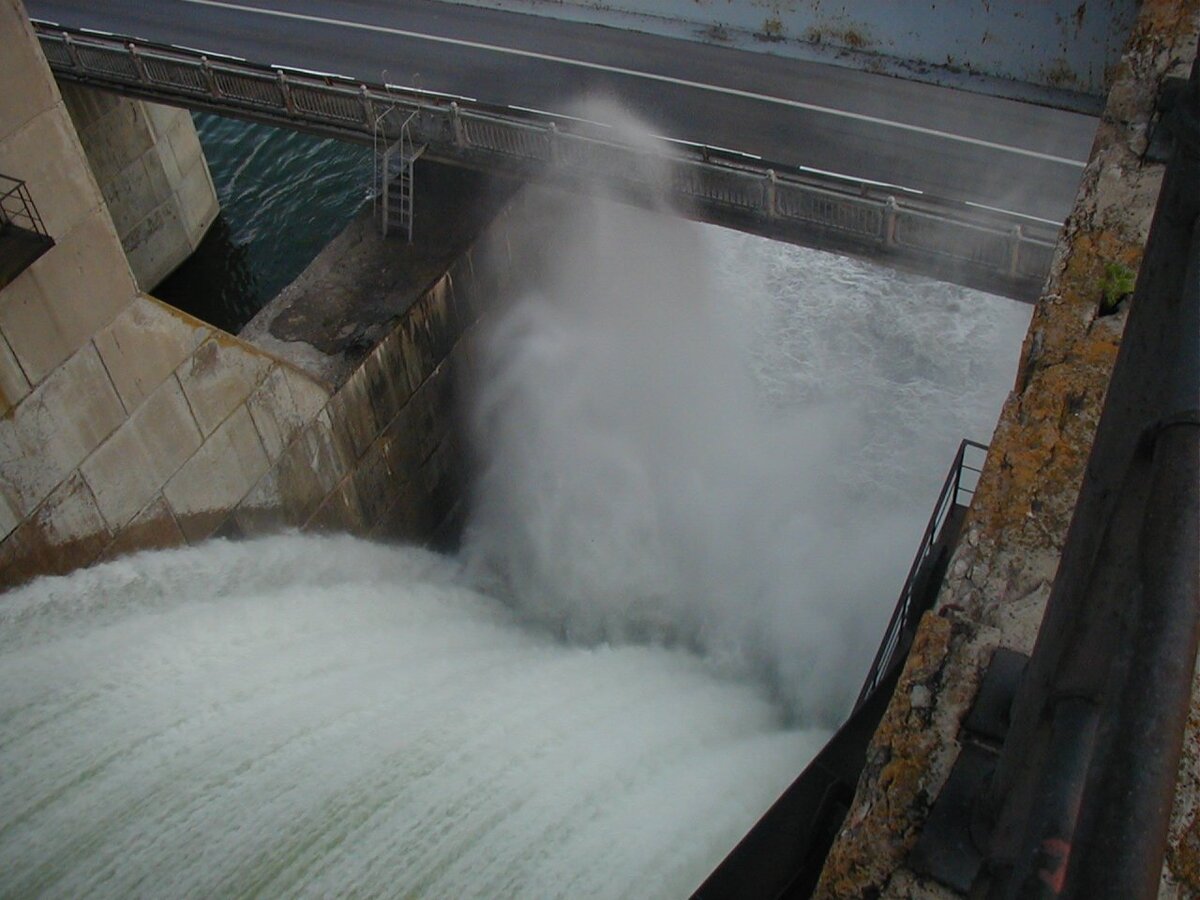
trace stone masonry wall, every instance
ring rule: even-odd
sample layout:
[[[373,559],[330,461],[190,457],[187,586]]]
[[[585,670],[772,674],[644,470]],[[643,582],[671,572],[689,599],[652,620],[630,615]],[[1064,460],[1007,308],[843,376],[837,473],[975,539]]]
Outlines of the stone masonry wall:
[[[220,210],[216,193],[190,112],[182,109],[127,98],[74,84],[58,86],[107,205],[139,287],[150,291],[195,250]]]
[[[1200,19],[1196,0],[1146,0],[1111,89],[1074,211],[1067,222],[1046,289],[1035,310],[1024,345],[1016,383],[1002,411],[963,533],[935,607],[923,620],[896,692],[870,747],[856,797],[824,869],[816,897],[952,897],[946,888],[921,880],[904,862],[958,754],[958,728],[976,693],[982,673],[997,646],[1030,653],[1054,577],[1125,322],[1126,309],[1106,316],[1098,309],[1107,262],[1138,268],[1164,167],[1142,161],[1159,86],[1165,74],[1187,74],[1195,51]],[[1188,896],[1198,893],[1195,820],[1185,812],[1195,803],[1196,763],[1194,749],[1182,775],[1163,895],[1173,895],[1183,878]],[[1194,848],[1190,852],[1179,848],[1189,834]]]

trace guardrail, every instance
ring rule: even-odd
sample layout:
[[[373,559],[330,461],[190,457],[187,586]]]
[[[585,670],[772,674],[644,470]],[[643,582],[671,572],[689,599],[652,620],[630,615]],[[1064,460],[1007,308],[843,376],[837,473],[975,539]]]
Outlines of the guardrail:
[[[632,196],[652,194],[663,171],[669,171],[670,190],[689,215],[772,237],[893,261],[899,265],[1029,302],[1036,300],[1049,269],[1058,229],[1021,217],[921,195],[912,196],[868,183],[792,169],[721,150],[679,142],[664,142],[660,152],[599,138],[582,123],[548,121],[532,114],[429,94],[211,56],[194,50],[34,23],[44,54],[57,77],[156,101],[223,113],[354,140],[395,142],[407,121],[415,143],[427,145],[426,157],[473,167],[547,176],[571,184],[604,177]]]
[[[970,503],[988,450],[986,445],[965,438],[960,444],[954,460],[949,469],[882,640],[855,705],[856,709],[864,703],[884,679],[895,659],[907,649],[902,638],[914,632],[919,617],[935,598],[932,594],[940,585],[941,579],[936,572],[943,547],[947,560],[956,536],[944,532],[945,527],[954,515],[963,513]],[[957,530],[954,523],[949,530]]]
[[[33,232],[44,237],[48,237],[43,221],[29,193],[24,181],[0,174],[0,228],[5,228],[11,225]]]
[[[41,217],[24,181],[0,174],[0,291],[4,288],[53,246],[54,242],[49,236]]]

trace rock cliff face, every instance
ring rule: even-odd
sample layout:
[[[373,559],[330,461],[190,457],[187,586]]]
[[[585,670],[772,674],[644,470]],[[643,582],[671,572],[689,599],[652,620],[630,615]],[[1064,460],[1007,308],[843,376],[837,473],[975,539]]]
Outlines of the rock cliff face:
[[[873,740],[854,803],[827,862],[817,893],[820,897],[904,897],[953,896],[947,889],[922,879],[906,867],[905,860],[958,754],[959,725],[975,696],[982,673],[996,647],[1031,651],[1056,571],[1126,319],[1128,302],[1108,308],[1102,299],[1115,271],[1138,269],[1164,166],[1144,160],[1160,83],[1164,76],[1188,74],[1200,26],[1200,3],[1145,2],[1110,92],[1076,204],[1059,244],[1053,269],[1028,331],[1014,388],[1004,406],[960,543],[934,610],[925,617],[895,696]],[[1195,812],[1198,716],[1193,712],[1179,783],[1163,892],[1200,891],[1200,831]]]

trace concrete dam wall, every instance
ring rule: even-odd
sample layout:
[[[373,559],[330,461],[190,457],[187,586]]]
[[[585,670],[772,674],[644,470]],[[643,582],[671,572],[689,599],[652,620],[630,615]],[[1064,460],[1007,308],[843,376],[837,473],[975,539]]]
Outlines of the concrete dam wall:
[[[103,181],[97,175],[17,0],[4,0],[0,12],[6,82],[14,86],[0,110],[0,171],[24,181],[55,245],[0,292],[0,588],[40,574],[69,571],[125,552],[287,527],[334,529],[417,540],[451,532],[460,494],[459,454],[451,434],[451,370],[465,354],[458,342],[489,289],[484,260],[507,257],[507,215],[474,239],[502,202],[470,205],[484,217],[444,219],[390,284],[374,283],[371,304],[334,310],[320,281],[305,307],[303,284],[268,311],[270,322],[259,331],[266,348],[219,331],[144,294],[138,280],[153,281],[212,219],[209,204],[180,205],[173,200],[212,185],[201,162],[186,165],[188,136],[171,127],[182,113],[78,94],[70,101],[85,129],[112,118],[123,123],[91,157],[105,160]],[[379,240],[364,219],[329,250],[335,258],[369,245],[380,254]],[[156,236],[176,226],[175,252],[163,253]],[[106,185],[125,228],[119,233],[101,184]],[[331,333],[344,339],[338,348],[323,342]],[[174,165],[180,178],[159,177]],[[155,128],[163,140],[146,145]]]
[[[129,99],[72,85],[63,85],[59,88],[140,289],[150,291],[195,250],[219,211],[218,199],[190,113],[183,109]]]
[[[143,293],[153,276],[129,268],[139,251],[122,237],[158,234],[154,221],[203,222],[205,214],[172,211],[169,201],[117,212],[118,198],[78,135],[102,115],[84,112],[73,121],[16,0],[0,0],[1,74],[12,88],[0,101],[0,172],[25,180],[56,245],[0,291],[0,589],[41,574],[65,572],[130,551],[289,528],[343,530],[380,538],[450,541],[461,518],[466,474],[454,410],[455,382],[471,372],[471,325],[538,244],[523,216],[527,195],[501,190],[481,200],[472,175],[425,168],[421,196],[440,198],[425,238],[412,250],[381,243],[364,215],[237,338],[197,321]],[[939,608],[926,618],[898,692],[871,749],[869,764],[823,882],[824,895],[908,896],[931,887],[905,867],[905,857],[958,750],[957,727],[995,647],[1028,647],[1036,630],[1124,323],[1124,312],[1099,316],[1095,291],[1108,261],[1136,268],[1161,167],[1143,161],[1157,84],[1195,44],[1195,4],[1147,3],[1108,108],[1079,202],[1027,339],[1020,377],[1003,417]],[[1191,791],[1180,790],[1169,877],[1190,886],[1200,825]],[[159,149],[131,153],[108,170],[120,174],[136,163],[154,182],[154,156],[168,170],[169,158]],[[1196,735],[1181,783],[1196,779]],[[108,114],[158,121],[153,110]],[[181,197],[189,191],[176,184],[154,196]],[[148,262],[162,264],[158,250],[146,249]],[[177,167],[182,156],[167,137]]]

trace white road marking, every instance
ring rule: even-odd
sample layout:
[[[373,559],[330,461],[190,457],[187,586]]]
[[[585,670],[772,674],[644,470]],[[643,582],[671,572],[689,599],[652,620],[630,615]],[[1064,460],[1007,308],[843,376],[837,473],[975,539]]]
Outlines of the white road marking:
[[[989,211],[996,212],[1026,219],[1058,228],[1062,226],[1064,222],[1040,217],[1034,215],[1001,208],[971,201],[963,201],[966,205]]]
[[[246,60],[242,57],[185,45],[180,44],[172,45],[180,49],[199,54],[210,59],[226,59],[244,63]]]
[[[555,63],[670,84],[794,108],[939,138],[1082,169],[1086,162],[1042,152],[869,115],[768,95],[620,67],[461,39],[437,36],[392,27],[350,21],[321,16],[263,8],[220,0],[180,0],[189,4],[216,7],[255,14],[387,34]]]
[[[295,72],[321,78],[329,78],[344,81],[353,81],[336,73],[325,72],[320,70],[315,70],[294,66],[271,64],[271,69],[282,70],[289,72]]]
[[[824,176],[836,178],[855,183],[902,191],[916,195],[924,195],[922,190],[888,182],[878,181],[828,170],[801,165],[796,168],[802,171]]]
[[[401,85],[389,83],[384,84],[385,89],[392,89],[429,96],[439,97],[449,99],[453,101],[463,101],[469,103],[474,103],[478,102],[475,98],[462,95],[421,88],[412,86]]]
[[[706,144],[662,135],[651,135],[656,140],[688,146],[704,150],[714,151],[720,153],[739,156],[761,162],[762,157],[758,155],[717,145]]]

